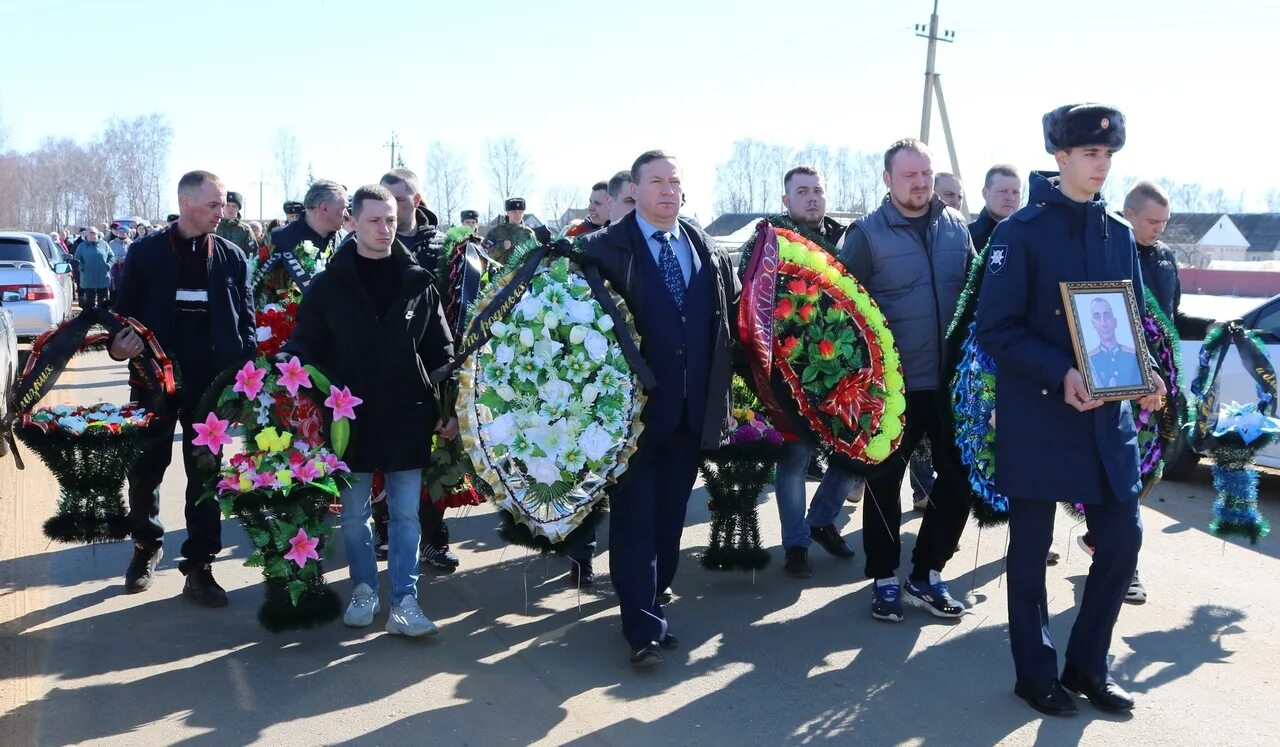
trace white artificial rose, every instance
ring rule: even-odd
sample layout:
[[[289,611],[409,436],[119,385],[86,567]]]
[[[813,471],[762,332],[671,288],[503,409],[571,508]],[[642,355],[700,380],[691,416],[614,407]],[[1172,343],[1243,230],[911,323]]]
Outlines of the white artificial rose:
[[[571,330],[569,339],[571,344],[576,345],[582,344],[590,330],[588,327],[580,325],[576,325]]]
[[[554,377],[539,388],[540,399],[549,405],[554,406],[563,406],[568,403],[573,394],[573,387],[568,383]]]
[[[482,426],[481,429],[489,442],[496,445],[509,446],[512,442],[517,431],[515,416],[511,413],[505,413],[489,423]]]
[[[595,308],[592,303],[585,301],[580,301],[575,299],[568,302],[568,313],[570,318],[574,323],[581,324],[589,324],[595,321],[596,315]]]
[[[601,333],[594,330],[590,330],[584,340],[584,345],[589,357],[593,360],[597,361],[601,361],[605,360],[609,347],[607,339]]]
[[[496,337],[500,338],[505,337],[509,330],[509,325],[508,325],[501,321],[494,321],[490,327],[492,334]]]
[[[523,319],[528,320],[536,319],[543,311],[544,305],[541,299],[531,294],[527,294],[516,305],[514,311],[520,314]]]
[[[594,384],[588,384],[583,387],[580,397],[585,404],[590,404],[594,402],[599,395],[599,388]]]
[[[264,327],[256,327],[256,340],[259,342],[263,342],[271,339],[272,333],[270,327]]]
[[[543,457],[534,457],[526,460],[526,468],[529,476],[536,482],[547,485],[553,485],[561,480],[562,472],[553,460]]]
[[[535,339],[533,331],[527,328],[525,328],[520,331],[519,338],[520,344],[527,349],[533,347]]]
[[[501,384],[496,387],[497,394],[505,401],[509,402],[517,396],[515,391],[509,384]]]
[[[497,363],[504,365],[508,365],[514,360],[515,354],[515,348],[505,344],[500,344],[495,351],[494,356]]]
[[[560,320],[558,315],[553,312],[548,312],[545,316],[543,320],[544,327],[549,330],[555,329],[559,326]]]
[[[613,447],[614,441],[606,430],[597,423],[593,423],[579,436],[578,445],[590,461],[598,461]]]
[[[600,330],[606,332],[610,330],[614,327],[614,323],[613,318],[607,315],[603,315],[597,321],[597,325]]]

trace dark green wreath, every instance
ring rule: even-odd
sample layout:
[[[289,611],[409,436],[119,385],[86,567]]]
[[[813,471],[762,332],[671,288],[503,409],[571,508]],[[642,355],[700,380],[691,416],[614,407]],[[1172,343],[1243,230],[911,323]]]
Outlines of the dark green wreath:
[[[143,354],[128,362],[131,382],[157,394],[153,398],[161,408],[169,407],[178,387],[176,368],[169,360],[150,331],[137,322],[100,308],[84,311],[36,340],[14,393],[14,413],[23,417],[14,432],[46,464],[61,488],[56,514],[45,522],[42,530],[51,540],[68,543],[90,543],[120,541],[130,536],[131,528],[123,496],[124,478],[145,450],[158,439],[170,439],[160,426],[161,413],[153,413],[152,424],[115,435],[91,430],[75,436],[54,427],[48,431],[32,423],[29,417],[34,407],[53,387],[72,357],[83,351],[102,349],[113,334],[129,326],[145,341]],[[96,324],[106,331],[89,334]],[[21,459],[14,453],[20,467]]]

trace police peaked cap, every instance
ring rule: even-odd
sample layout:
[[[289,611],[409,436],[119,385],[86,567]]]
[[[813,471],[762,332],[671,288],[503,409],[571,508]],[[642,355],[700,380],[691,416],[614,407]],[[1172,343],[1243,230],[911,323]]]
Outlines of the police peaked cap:
[[[505,202],[505,210],[509,211],[514,210],[526,210],[526,204],[524,198],[508,198]]]
[[[1087,103],[1062,106],[1043,115],[1043,125],[1046,151],[1050,154],[1075,147],[1088,146],[1102,146],[1118,150],[1124,146],[1126,137],[1124,116],[1118,109],[1104,105]]]
[[[478,211],[472,210],[462,210],[460,216],[462,221],[471,220],[479,220],[479,215]]]
[[[286,215],[291,214],[299,214],[303,213],[305,208],[302,203],[295,201],[289,201],[284,203],[283,210]]]
[[[236,204],[238,207],[243,208],[243,199],[240,193],[233,191],[228,191],[227,196],[227,202]]]

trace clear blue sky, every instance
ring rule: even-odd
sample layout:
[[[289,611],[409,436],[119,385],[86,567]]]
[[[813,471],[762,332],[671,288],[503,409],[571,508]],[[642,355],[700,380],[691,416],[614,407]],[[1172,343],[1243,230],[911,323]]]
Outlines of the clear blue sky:
[[[11,131],[10,147],[33,148],[45,135],[90,139],[105,118],[160,112],[173,126],[172,173],[200,167],[218,173],[247,197],[247,213],[256,216],[258,174],[271,171],[270,138],[279,126],[291,126],[301,141],[304,167],[352,186],[377,179],[388,163],[384,145],[393,129],[404,142],[407,166],[423,171],[429,141],[444,140],[472,157],[470,203],[483,211],[491,202],[480,159],[485,138],[515,135],[532,158],[536,187],[526,196],[536,213],[547,188],[556,184],[587,185],[625,167],[642,150],[659,146],[682,156],[691,211],[710,219],[715,169],[736,138],[881,150],[899,136],[918,135],[925,49],[912,26],[928,22],[931,0],[604,2],[491,0],[399,2],[225,0],[211,5],[153,0],[110,2],[0,0],[5,66],[0,82],[0,114]],[[1040,132],[1040,114],[1063,103],[1089,99],[1114,104],[1128,116],[1129,144],[1117,159],[1114,174],[1193,181],[1259,197],[1277,183],[1275,46],[1280,43],[1280,3],[1263,0],[1077,0],[1071,3],[941,0],[942,27],[956,31],[956,44],[940,45],[938,63],[958,144],[960,167],[974,194],[987,165],[1006,160],[1028,169],[1049,167]],[[940,124],[931,137],[937,160],[946,160]],[[279,197],[268,183],[265,202],[278,209]]]

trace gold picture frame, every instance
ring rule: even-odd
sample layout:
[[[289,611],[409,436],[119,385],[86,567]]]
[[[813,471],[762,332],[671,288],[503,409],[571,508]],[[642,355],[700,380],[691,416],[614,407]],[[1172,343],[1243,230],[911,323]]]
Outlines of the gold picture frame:
[[[1140,398],[1156,391],[1150,367],[1139,309],[1131,280],[1101,282],[1059,282],[1078,370],[1082,373],[1090,398],[1109,401]]]

